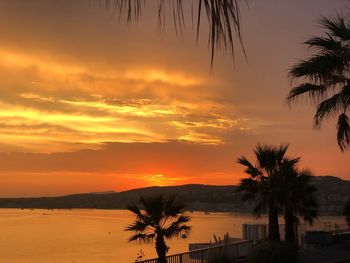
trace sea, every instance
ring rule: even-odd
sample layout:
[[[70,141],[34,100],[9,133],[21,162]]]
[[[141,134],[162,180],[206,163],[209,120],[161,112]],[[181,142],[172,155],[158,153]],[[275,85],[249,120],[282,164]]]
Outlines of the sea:
[[[58,210],[0,209],[0,263],[127,263],[134,262],[137,258],[147,259],[154,258],[156,255],[153,243],[146,244],[137,242],[128,243],[128,239],[131,233],[124,230],[133,221],[134,217],[128,210],[100,210],[86,209]],[[177,239],[169,240],[167,244],[170,248],[169,255],[188,251],[188,244],[213,241],[213,235],[223,237],[225,233],[238,238],[242,237],[242,224],[251,223],[264,223],[268,220],[264,216],[257,221],[250,214],[228,213],[221,213],[187,212],[191,219],[192,232],[187,239]],[[345,226],[345,218],[333,216],[324,217],[318,219],[313,227],[328,227],[330,223],[334,226]]]

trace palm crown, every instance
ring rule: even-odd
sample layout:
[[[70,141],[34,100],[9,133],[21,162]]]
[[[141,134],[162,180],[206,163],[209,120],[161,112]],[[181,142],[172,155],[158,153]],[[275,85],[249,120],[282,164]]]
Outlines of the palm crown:
[[[350,146],[350,124],[348,115],[350,102],[350,81],[349,77],[350,61],[350,25],[348,20],[339,14],[335,19],[323,17],[320,24],[326,31],[324,37],[313,37],[304,43],[311,49],[314,50],[314,54],[306,60],[302,60],[292,67],[289,73],[292,78],[303,78],[309,80],[293,88],[290,92],[287,99],[291,102],[304,95],[308,96],[313,101],[318,103],[314,119],[316,126],[319,126],[323,120],[338,115],[337,130],[337,140],[339,147],[343,151]]]
[[[317,205],[314,193],[317,189],[310,183],[312,178],[310,173],[304,170],[299,171],[296,166],[301,158],[292,158],[285,156],[289,145],[282,145],[279,147],[258,145],[254,151],[256,159],[256,163],[251,163],[243,156],[238,159],[238,163],[246,167],[245,172],[250,176],[241,180],[238,190],[242,193],[242,201],[253,200],[255,204],[253,211],[254,215],[258,217],[264,212],[268,210],[269,222],[269,239],[279,240],[279,232],[278,215],[280,211],[285,211],[286,240],[295,242],[294,228],[297,221],[297,215],[303,216],[304,220],[311,222],[317,215]]]
[[[286,166],[283,173],[283,179],[281,200],[280,204],[282,209],[284,210],[285,228],[285,240],[297,244],[298,240],[297,235],[297,229],[299,221],[298,216],[302,216],[303,220],[311,224],[318,214],[318,206],[315,194],[318,189],[311,183],[312,175],[309,171],[297,169],[296,164]]]
[[[238,159],[238,163],[246,167],[245,172],[250,176],[241,180],[238,190],[242,193],[242,201],[255,200],[255,206],[253,212],[258,217],[267,210],[269,214],[269,223],[268,234],[270,239],[276,240],[280,239],[279,235],[278,216],[279,206],[279,201],[281,198],[282,178],[280,175],[282,164],[286,159],[285,155],[288,148],[286,144],[279,147],[258,145],[254,151],[256,159],[256,164],[251,163],[247,158],[243,156]]]
[[[287,162],[294,163],[298,162],[298,158],[294,159],[287,159],[285,156],[288,146],[283,144],[279,147],[257,145],[256,149],[254,151],[256,158],[256,164],[253,164],[243,156],[238,159],[238,163],[246,167],[245,172],[251,177],[242,179],[239,189],[242,193],[242,197],[244,201],[252,199],[260,200],[254,211],[257,217],[265,210],[268,203],[273,202],[277,203],[276,195],[280,194],[280,190],[282,181],[280,174],[282,168],[282,164]]]
[[[140,199],[143,209],[139,209],[136,205],[131,205],[127,207],[136,217],[134,221],[126,228],[126,231],[132,231],[133,235],[129,238],[129,242],[136,240],[147,243],[156,240],[156,248],[159,258],[163,258],[165,261],[165,256],[168,250],[164,239],[171,239],[175,237],[187,237],[191,231],[191,227],[185,224],[190,221],[189,217],[184,215],[183,212],[184,206],[175,202],[175,196],[171,196],[165,199],[162,195],[157,195],[159,196],[145,198],[141,197]]]
[[[284,196],[283,204],[286,208],[291,210],[295,214],[300,214],[304,220],[312,224],[315,217],[317,217],[318,211],[318,206],[315,194],[317,192],[317,188],[311,182],[312,178],[312,174],[307,170],[298,170],[297,168],[293,167],[290,171],[286,173],[285,177],[284,190],[285,198]],[[297,222],[299,220],[296,218]]]

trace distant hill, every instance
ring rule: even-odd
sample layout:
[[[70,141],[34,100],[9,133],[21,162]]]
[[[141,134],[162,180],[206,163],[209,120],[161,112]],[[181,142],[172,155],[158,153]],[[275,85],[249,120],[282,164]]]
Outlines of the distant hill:
[[[56,197],[22,198],[0,198],[0,208],[40,208],[49,209],[66,208],[64,209],[79,208],[112,209],[124,209],[127,204],[138,204],[140,195],[149,196],[159,194],[176,194],[178,199],[185,203],[188,210],[203,211],[251,212],[252,204],[246,204],[241,202],[239,193],[237,193],[237,186],[216,186],[208,185],[190,184],[190,185],[142,188],[121,192],[110,192],[78,194]],[[313,182],[319,190],[318,195],[320,206],[320,212],[328,214],[340,214],[343,208],[344,203],[350,196],[350,181],[331,176],[320,176],[314,178]]]
[[[318,190],[318,199],[320,206],[321,212],[328,213],[337,213],[341,214],[343,210],[344,204],[350,197],[350,180],[344,180],[340,178],[332,176],[319,176],[315,177],[313,181]]]

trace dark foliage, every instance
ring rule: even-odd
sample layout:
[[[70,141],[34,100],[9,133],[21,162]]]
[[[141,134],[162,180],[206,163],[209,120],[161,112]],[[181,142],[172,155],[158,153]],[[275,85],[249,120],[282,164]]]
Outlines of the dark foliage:
[[[183,214],[184,208],[185,206],[175,201],[175,195],[166,198],[161,195],[157,195],[145,198],[141,196],[140,201],[142,203],[142,207],[140,208],[136,205],[130,205],[126,208],[133,213],[135,217],[134,221],[126,227],[126,231],[133,232],[128,242],[136,241],[148,243],[154,242],[160,263],[166,263],[166,255],[169,249],[169,248],[166,244],[166,239],[179,238],[184,238],[188,236],[192,228],[186,224],[190,221],[190,217]]]
[[[346,150],[350,145],[350,124],[348,115],[350,102],[350,81],[349,77],[350,61],[350,27],[349,18],[339,15],[334,18],[323,17],[320,22],[320,26],[326,31],[323,37],[314,37],[303,43],[308,46],[313,52],[311,56],[305,60],[301,60],[290,69],[289,74],[292,79],[300,79],[306,82],[300,84],[292,88],[287,98],[290,103],[295,101],[300,98],[305,96],[318,105],[314,118],[315,125],[318,126],[326,119],[338,116],[337,129],[337,142],[341,151]]]
[[[196,23],[197,31],[197,41],[199,36],[200,26],[203,19],[203,11],[208,22],[209,30],[208,43],[211,50],[211,65],[213,65],[214,57],[216,51],[229,51],[234,58],[234,44],[236,36],[243,49],[241,31],[240,10],[241,2],[246,2],[246,0],[200,0],[196,1],[172,0],[158,0],[158,7],[155,11],[158,21],[158,31],[162,34],[165,29],[166,19],[173,21],[176,35],[182,35],[184,29],[186,24],[184,10],[185,5],[191,8],[191,24]],[[120,18],[124,16],[129,23],[134,20],[138,21],[147,2],[146,0],[89,0],[91,4],[97,5],[108,9],[112,9]]]
[[[254,164],[250,162],[243,156],[238,159],[238,163],[246,167],[245,171],[250,177],[242,179],[238,191],[242,193],[242,201],[253,201],[255,205],[253,209],[254,215],[259,217],[262,213],[268,213],[269,221],[269,230],[268,237],[272,240],[279,240],[278,216],[279,212],[283,211],[285,216],[286,236],[286,240],[296,243],[294,232],[295,225],[298,223],[298,215],[302,216],[304,220],[312,223],[313,219],[317,217],[318,207],[316,200],[316,187],[311,184],[312,177],[309,171],[299,171],[297,167],[300,157],[292,158],[286,157],[287,145],[282,145],[279,147],[258,145],[254,151],[256,159]]]

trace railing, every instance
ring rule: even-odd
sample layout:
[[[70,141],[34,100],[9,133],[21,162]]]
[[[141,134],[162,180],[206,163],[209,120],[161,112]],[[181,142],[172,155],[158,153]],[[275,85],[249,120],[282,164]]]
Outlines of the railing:
[[[167,263],[206,263],[212,259],[223,256],[227,257],[231,262],[244,262],[247,257],[250,250],[252,246],[252,241],[244,240],[246,241],[241,241],[226,245],[214,246],[208,248],[200,249],[178,254],[167,256]],[[137,261],[140,263],[158,263],[158,258],[141,261]]]

